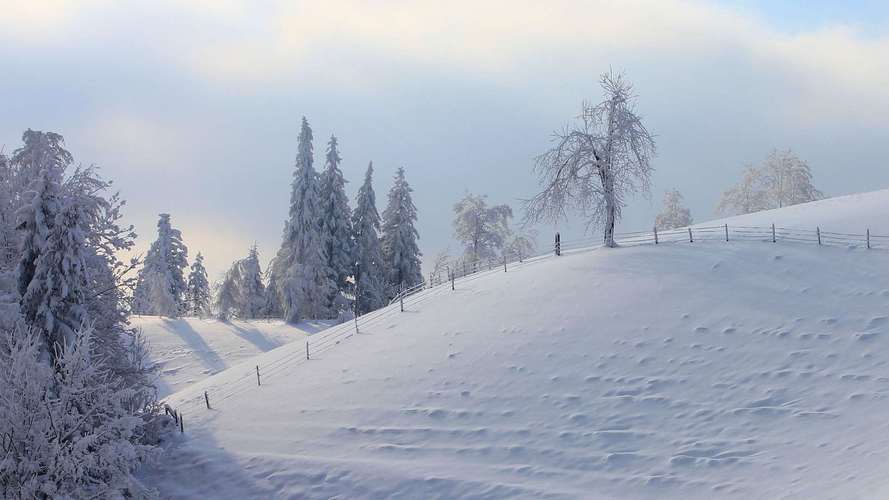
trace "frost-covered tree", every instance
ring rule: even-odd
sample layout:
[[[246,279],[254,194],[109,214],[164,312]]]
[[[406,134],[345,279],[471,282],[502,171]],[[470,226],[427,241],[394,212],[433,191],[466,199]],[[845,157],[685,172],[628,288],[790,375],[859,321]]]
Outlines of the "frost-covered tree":
[[[348,279],[353,272],[350,211],[348,199],[345,192],[345,180],[339,167],[341,160],[339,153],[337,140],[335,136],[331,136],[327,150],[325,168],[320,177],[320,212],[322,226],[321,231],[327,258],[327,265],[331,272],[331,277],[336,284],[337,297],[330,297],[335,301],[352,289]]]
[[[317,319],[337,316],[330,298],[335,295],[336,285],[331,277],[332,272],[327,265],[327,257],[321,233],[319,187],[318,175],[313,167],[312,131],[304,116],[298,140],[298,151],[292,185],[289,218],[285,225],[282,246],[275,258],[272,270],[285,320],[294,323],[305,318]]]
[[[767,198],[771,207],[776,208],[814,201],[824,198],[824,194],[813,186],[812,175],[809,165],[789,150],[774,150],[769,155],[762,166],[763,182]]]
[[[577,210],[587,220],[588,226],[604,226],[604,245],[614,247],[614,228],[628,195],[638,192],[648,193],[652,168],[650,160],[655,153],[655,142],[635,110],[633,88],[620,74],[607,73],[600,78],[605,100],[596,105],[584,104],[578,123],[554,134],[554,147],[537,158],[535,168],[543,190],[527,202],[527,223],[562,219],[569,209]]]
[[[353,238],[353,257],[354,267],[353,274],[357,290],[356,307],[358,314],[363,314],[384,306],[386,302],[386,282],[384,262],[379,238],[380,228],[380,217],[375,204],[375,193],[372,186],[373,166],[371,161],[366,171],[364,181],[358,192],[355,209],[353,213],[352,224]]]
[[[689,226],[694,222],[689,209],[684,206],[683,200],[683,196],[678,190],[674,189],[665,192],[662,211],[656,216],[655,223],[655,227],[659,229],[671,229]]]
[[[186,283],[184,271],[187,267],[187,248],[182,239],[181,232],[171,226],[169,214],[159,214],[158,235],[145,256],[143,267],[139,274],[138,280],[134,294],[134,309],[137,314],[177,317],[186,311],[185,301]]]
[[[186,301],[187,313],[197,317],[201,317],[207,314],[211,300],[209,283],[206,270],[203,264],[203,255],[199,252],[191,266],[187,284],[186,297]]]
[[[417,211],[411,197],[412,189],[406,181],[404,168],[399,168],[396,174],[394,183],[388,194],[388,204],[382,216],[382,235],[381,244],[383,257],[385,264],[390,295],[394,295],[396,289],[401,286],[408,287],[415,285],[423,281],[420,261],[421,253],[417,244],[419,234],[415,227],[417,219]]]
[[[32,201],[20,210],[25,246],[18,272],[18,281],[21,298],[21,313],[27,325],[39,333],[44,342],[45,353],[52,359],[66,346],[76,342],[75,332],[88,321],[86,306],[87,275],[85,253],[86,248],[82,215],[75,199],[59,199],[61,189],[59,172],[44,168],[37,183],[37,190],[31,193]]]
[[[716,211],[723,214],[746,214],[768,209],[769,205],[765,190],[763,176],[761,170],[750,165],[744,168],[741,181],[731,188],[723,193]]]
[[[537,232],[532,229],[519,228],[518,230],[513,230],[507,238],[504,248],[504,252],[509,258],[522,260],[535,254],[537,246],[536,242]]]
[[[455,216],[453,223],[455,237],[464,245],[464,255],[472,261],[491,260],[496,259],[501,253],[510,233],[510,224],[513,214],[512,209],[507,205],[487,206],[486,195],[474,195],[467,192],[463,199],[456,203],[453,208]]]
[[[235,262],[227,272],[219,287],[215,306],[218,319],[227,320],[231,318],[252,319],[263,317],[265,313],[266,295],[266,288],[263,282],[263,274],[261,269],[257,247],[253,245],[250,250],[248,256]]]
[[[823,199],[825,195],[813,186],[810,166],[790,151],[774,150],[767,158],[760,167],[746,166],[743,172],[741,182],[724,192],[717,208],[718,213],[729,214],[744,214]]]

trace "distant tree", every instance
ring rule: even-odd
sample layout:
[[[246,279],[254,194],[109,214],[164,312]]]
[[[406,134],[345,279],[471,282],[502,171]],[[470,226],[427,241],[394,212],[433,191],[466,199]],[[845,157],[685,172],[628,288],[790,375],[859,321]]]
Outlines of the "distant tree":
[[[186,283],[184,271],[187,266],[187,248],[182,240],[181,232],[171,226],[169,214],[160,214],[158,224],[158,236],[149,249],[144,260],[143,267],[139,274],[134,294],[134,309],[137,314],[141,314],[177,317],[186,311],[185,301]]]
[[[405,178],[404,168],[399,168],[396,174],[395,181],[388,195],[388,205],[383,214],[382,233],[382,251],[386,266],[390,297],[395,295],[396,288],[403,286],[409,287],[423,282],[420,259],[421,254],[417,244],[419,234],[415,227],[417,219],[417,211],[411,197],[412,190]]]
[[[463,199],[456,203],[453,208],[455,216],[453,223],[455,237],[464,245],[464,256],[473,261],[490,260],[495,259],[500,255],[510,235],[510,224],[513,214],[512,210],[507,204],[488,207],[486,201],[486,195],[474,195],[467,192]]]
[[[504,248],[504,253],[508,258],[517,259],[523,259],[534,255],[536,251],[536,244],[537,232],[531,229],[525,230],[522,228],[511,231],[506,240]]]
[[[788,150],[774,150],[760,167],[746,166],[742,174],[742,180],[736,185],[723,193],[716,211],[725,214],[745,214],[823,199],[825,195],[813,186],[811,170],[807,163]]]
[[[596,106],[584,103],[579,123],[555,133],[554,146],[536,159],[536,168],[543,190],[526,203],[526,223],[562,219],[568,209],[574,209],[587,219],[588,226],[604,226],[604,241],[606,246],[614,247],[614,227],[621,214],[626,196],[641,190],[647,194],[652,169],[650,161],[655,152],[655,141],[634,110],[632,86],[619,75],[609,73],[602,76],[601,85],[605,94],[604,100]]]
[[[371,161],[366,171],[364,181],[358,192],[355,209],[353,213],[352,224],[353,255],[352,260],[354,264],[353,274],[357,291],[356,308],[358,314],[363,314],[379,308],[385,305],[386,295],[386,287],[385,264],[383,258],[380,241],[380,217],[375,204],[375,193],[372,185],[373,165]]]
[[[328,299],[336,304],[337,309],[348,308],[349,304],[345,300],[345,294],[351,291],[352,286],[348,279],[352,274],[354,265],[352,258],[352,242],[351,213],[348,199],[345,192],[345,180],[339,167],[341,161],[336,137],[332,135],[328,144],[324,171],[321,175],[320,184],[321,234],[327,258],[327,266],[331,272],[331,278],[336,284],[335,294]]]
[[[694,222],[689,209],[684,206],[683,201],[683,196],[678,190],[674,189],[665,192],[662,211],[657,216],[655,220],[655,226],[659,229],[671,229],[689,226]]]
[[[811,170],[808,164],[789,150],[773,150],[767,158],[762,168],[763,174],[763,183],[765,187],[767,197],[772,208],[776,208],[814,201],[824,198],[824,194],[813,186]]]
[[[233,317],[243,319],[255,319],[265,316],[266,294],[266,288],[263,283],[263,273],[261,269],[257,246],[253,245],[249,251],[248,256],[235,262],[226,273],[224,278],[218,289],[215,307],[218,319],[227,320]]]
[[[763,183],[763,176],[760,170],[750,165],[744,168],[741,181],[736,185],[723,193],[717,208],[717,212],[730,215],[752,213],[770,208]]]
[[[448,273],[452,258],[450,251],[450,247],[449,247],[437,253],[433,261],[433,266],[430,278],[430,283],[438,283],[449,279]]]
[[[337,285],[331,278],[332,272],[327,265],[327,257],[321,233],[318,175],[313,167],[312,131],[304,116],[298,141],[298,151],[292,186],[289,218],[285,226],[282,246],[274,260],[272,271],[275,275],[273,280],[278,288],[278,298],[286,321],[293,323],[305,318],[318,319],[336,317],[331,300]]]
[[[187,313],[197,317],[201,317],[207,314],[209,309],[211,297],[210,292],[210,287],[206,270],[203,264],[203,255],[199,252],[191,266],[188,279],[186,295]]]

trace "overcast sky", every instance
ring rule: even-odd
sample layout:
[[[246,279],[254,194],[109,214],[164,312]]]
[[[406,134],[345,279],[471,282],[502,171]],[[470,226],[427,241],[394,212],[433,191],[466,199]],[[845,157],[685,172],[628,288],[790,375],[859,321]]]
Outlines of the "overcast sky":
[[[467,190],[488,194],[491,202],[514,205],[536,191],[532,157],[546,149],[551,133],[577,114],[582,100],[599,100],[598,75],[613,67],[636,85],[637,107],[659,143],[651,200],[633,198],[620,226],[624,231],[650,227],[665,189],[680,188],[697,221],[711,218],[720,193],[735,180],[744,164],[760,162],[772,148],[791,148],[811,164],[817,186],[831,196],[889,187],[889,9],[884,2],[728,0],[721,2],[658,0],[592,1],[298,2],[202,0],[189,2],[55,1],[0,0],[0,142],[8,151],[17,148],[25,128],[60,132],[79,163],[97,163],[128,200],[127,219],[136,226],[142,250],[153,240],[157,213],[169,212],[193,254],[203,251],[213,279],[256,240],[266,261],[277,250],[287,209],[300,117],[306,115],[315,131],[316,166],[321,167],[327,137],[338,136],[352,200],[369,160],[375,161],[377,201],[382,212],[395,168],[405,166],[418,208],[422,249],[428,258],[450,244],[452,204]],[[548,246],[553,227],[541,227],[541,243]],[[580,234],[577,223],[567,233]]]

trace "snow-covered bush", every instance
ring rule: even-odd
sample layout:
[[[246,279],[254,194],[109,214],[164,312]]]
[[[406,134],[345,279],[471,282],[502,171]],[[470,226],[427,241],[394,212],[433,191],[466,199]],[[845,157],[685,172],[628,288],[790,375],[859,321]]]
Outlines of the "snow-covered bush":
[[[152,494],[132,476],[133,467],[154,455],[156,447],[143,443],[144,420],[138,410],[142,403],[137,392],[122,385],[101,359],[93,355],[91,347],[92,329],[79,330],[74,342],[66,345],[56,353],[54,365],[50,366],[41,358],[42,341],[22,325],[11,331],[3,332],[0,348],[0,490],[3,498],[146,498]]]

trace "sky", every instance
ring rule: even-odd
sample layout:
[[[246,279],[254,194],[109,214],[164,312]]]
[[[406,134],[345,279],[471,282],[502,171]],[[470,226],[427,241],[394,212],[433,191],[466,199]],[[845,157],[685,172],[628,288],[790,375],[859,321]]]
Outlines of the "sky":
[[[441,250],[460,251],[452,236],[452,206],[467,190],[516,209],[539,188],[532,170],[534,157],[547,149],[552,133],[576,117],[583,100],[599,101],[598,75],[614,69],[634,83],[637,109],[657,141],[651,196],[630,198],[619,230],[650,228],[666,189],[680,189],[696,221],[711,219],[720,194],[738,179],[742,166],[762,161],[773,148],[791,149],[810,164],[817,187],[832,196],[889,187],[887,130],[889,106],[889,3],[876,1],[840,2],[817,0],[804,2],[655,0],[383,2],[210,0],[137,2],[101,0],[0,1],[0,146],[14,151],[27,128],[61,133],[78,162],[98,165],[128,201],[126,218],[139,232],[138,249],[145,250],[154,237],[157,214],[166,211],[181,231],[192,255],[203,252],[211,278],[216,278],[255,241],[266,261],[277,251],[287,210],[300,121],[305,115],[314,129],[316,166],[321,169],[328,137],[338,136],[349,197],[353,200],[369,161],[374,161],[378,208],[382,213],[396,168],[404,166],[418,207],[421,250],[429,261]],[[575,220],[539,227],[541,248],[548,246],[556,229],[566,238],[583,236],[583,224]]]

